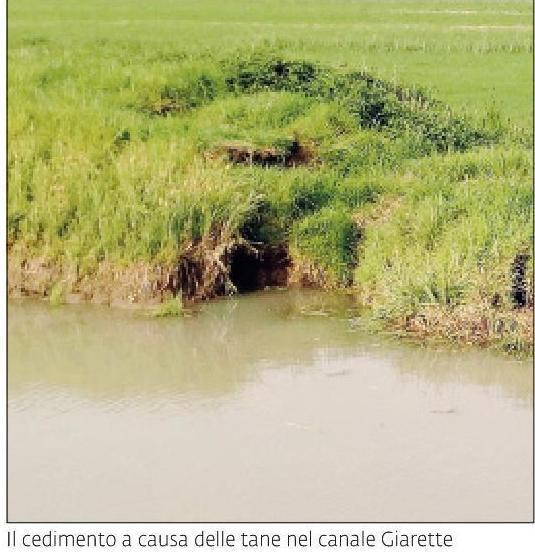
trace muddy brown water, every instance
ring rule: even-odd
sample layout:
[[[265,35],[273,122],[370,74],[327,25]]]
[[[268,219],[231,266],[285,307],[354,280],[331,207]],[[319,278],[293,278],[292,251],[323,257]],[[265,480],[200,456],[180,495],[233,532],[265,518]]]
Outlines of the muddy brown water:
[[[200,314],[183,320],[155,320],[141,313],[90,306],[50,307],[40,303],[11,303],[9,308],[8,353],[9,369],[8,504],[10,521],[526,521],[532,518],[532,364],[480,350],[458,351],[425,348],[365,333],[345,309],[326,316],[331,299],[310,293],[270,292],[204,304]]]

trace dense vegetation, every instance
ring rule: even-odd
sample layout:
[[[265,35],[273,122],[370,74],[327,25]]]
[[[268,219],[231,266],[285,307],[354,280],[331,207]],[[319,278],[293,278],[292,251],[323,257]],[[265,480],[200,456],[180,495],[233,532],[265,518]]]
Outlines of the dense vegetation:
[[[180,293],[201,298],[236,290],[236,251],[252,264],[264,259],[263,272],[281,272],[281,255],[291,262],[289,282],[353,290],[381,325],[476,342],[496,341],[516,350],[530,346],[533,297],[532,248],[531,128],[520,122],[528,112],[508,113],[496,98],[482,107],[451,108],[428,91],[354,63],[342,65],[326,54],[334,47],[322,34],[308,43],[298,31],[264,42],[231,39],[227,45],[166,42],[167,26],[159,37],[105,32],[105,25],[96,26],[97,42],[88,36],[86,26],[71,29],[71,17],[83,22],[92,14],[86,7],[59,2],[39,7],[45,17],[54,6],[61,7],[49,26],[36,27],[28,18],[34,2],[12,2],[9,69],[8,236],[11,292],[38,293],[60,302],[73,293],[97,301],[160,299]],[[418,47],[411,33],[392,47],[392,36],[375,40],[380,59],[413,51],[440,59],[440,48],[466,58],[493,59],[507,54],[514,60],[529,58],[529,37],[518,33],[479,44],[472,37],[462,42],[424,32]],[[191,35],[216,12],[224,23],[228,14],[210,3],[160,2],[159,9],[188,21]],[[147,8],[138,2],[94,7],[102,22],[119,25],[121,15],[144,14]],[[344,26],[323,13],[321,2],[312,2],[302,16]],[[372,41],[350,42],[353,51],[375,52]],[[492,23],[494,3],[478,4]],[[260,283],[280,282],[280,277],[254,276]],[[267,17],[248,6],[244,18]],[[335,2],[331,8],[347,14],[347,4]],[[526,13],[526,4],[514,3],[519,17]],[[292,19],[297,6],[290,3],[287,12]],[[266,3],[273,9],[282,7],[276,2]],[[143,24],[126,19],[129,27]],[[422,9],[417,1],[406,7]]]

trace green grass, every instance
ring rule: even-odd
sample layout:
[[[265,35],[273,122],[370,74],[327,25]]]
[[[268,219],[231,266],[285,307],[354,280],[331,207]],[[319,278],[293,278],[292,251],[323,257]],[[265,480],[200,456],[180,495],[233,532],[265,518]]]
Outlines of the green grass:
[[[202,244],[204,266],[214,272],[230,247],[241,240],[267,244],[288,244],[294,258],[331,285],[354,286],[380,322],[409,321],[436,308],[459,312],[469,306],[516,314],[511,295],[511,267],[517,254],[532,255],[531,127],[532,9],[529,1],[295,1],[229,2],[177,0],[94,2],[17,0],[9,3],[8,74],[8,235],[10,260],[21,266],[37,258],[56,271],[44,290],[55,302],[70,290],[54,287],[59,275],[74,272],[79,282],[98,278],[100,267],[172,266]],[[306,155],[306,163],[270,167],[231,163],[225,153],[229,147],[289,160],[296,143]],[[525,286],[532,291],[532,276],[528,266]]]
[[[167,301],[159,306],[154,312],[154,317],[160,318],[171,317],[183,317],[184,313],[182,301],[180,297],[177,297]]]
[[[519,168],[516,151],[490,150],[485,149],[469,155],[455,155],[441,162],[441,170],[429,172],[428,166],[422,170],[423,176],[409,176],[410,187],[402,198],[402,204],[385,223],[369,229],[355,277],[360,286],[376,298],[385,316],[402,315],[415,312],[421,304],[436,304],[455,306],[464,303],[492,303],[510,306],[511,281],[510,266],[516,254],[523,251],[531,252],[532,231],[530,220],[532,212],[532,194],[529,176],[529,159],[527,153]],[[503,166],[491,167],[499,157],[504,161]],[[464,162],[465,173],[454,165]]]
[[[531,112],[531,79],[532,9],[530,0],[505,2],[470,0],[399,1],[291,0],[267,0],[256,2],[205,0],[157,0],[147,3],[136,0],[95,1],[88,4],[57,0],[38,2],[34,0],[13,0],[9,5],[9,59],[19,70],[10,72],[10,79],[21,73],[74,85],[85,81],[94,94],[128,80],[132,89],[163,81],[177,62],[197,53],[230,52],[238,47],[276,46],[284,55],[367,70],[384,78],[426,87],[454,107],[482,111],[493,102],[517,123],[524,123]]]

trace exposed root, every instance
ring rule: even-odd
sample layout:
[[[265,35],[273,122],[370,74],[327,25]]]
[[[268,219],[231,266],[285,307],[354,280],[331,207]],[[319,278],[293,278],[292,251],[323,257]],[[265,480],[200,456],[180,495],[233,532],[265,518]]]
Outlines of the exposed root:
[[[287,286],[289,262],[287,245],[270,246],[263,244],[252,244],[241,238],[214,232],[209,236],[186,247],[176,263],[151,265],[143,262],[122,266],[103,261],[91,270],[87,270],[80,274],[79,267],[60,265],[43,258],[32,259],[10,256],[8,270],[9,297],[34,297],[49,298],[54,291],[61,289],[63,300],[67,303],[87,302],[111,305],[148,304],[160,303],[179,295],[186,300],[202,300],[272,287]]]
[[[237,290],[230,278],[230,255],[236,243],[234,239],[220,243],[212,237],[189,245],[181,256],[179,264],[179,282],[182,295],[185,299],[206,299],[218,296],[234,294]]]
[[[254,245],[242,239],[236,239],[218,244],[204,241],[190,246],[181,257],[179,266],[181,293],[185,299],[205,299],[242,292],[260,290],[273,286],[286,286],[288,279],[289,260],[286,246],[268,246],[261,244]]]

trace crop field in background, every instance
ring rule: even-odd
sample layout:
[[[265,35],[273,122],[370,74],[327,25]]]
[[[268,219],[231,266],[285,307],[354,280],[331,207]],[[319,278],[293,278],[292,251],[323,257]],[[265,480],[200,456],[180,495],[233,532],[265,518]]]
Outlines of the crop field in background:
[[[11,0],[8,10],[11,75],[39,67],[42,71],[75,65],[98,85],[107,72],[109,78],[118,73],[146,73],[147,78],[172,68],[178,52],[231,52],[237,47],[260,47],[270,43],[286,55],[361,69],[390,80],[398,80],[430,88],[437,96],[456,108],[464,107],[481,112],[494,101],[505,115],[520,123],[529,123],[532,105],[531,83],[532,79],[532,9],[530,1],[429,0],[425,1],[353,0],[227,0],[157,0],[146,2],[136,0],[96,1],[88,3],[65,0]]]
[[[75,295],[91,301],[141,301],[145,296],[162,301],[178,293],[201,298],[283,282],[351,289],[378,325],[476,343],[496,343],[513,350],[529,348],[533,300],[532,249],[532,7],[529,1],[208,1],[175,0],[95,2],[12,0],[8,8],[8,233],[10,294],[39,294],[59,303]],[[263,256],[264,266],[250,274],[256,257]]]

